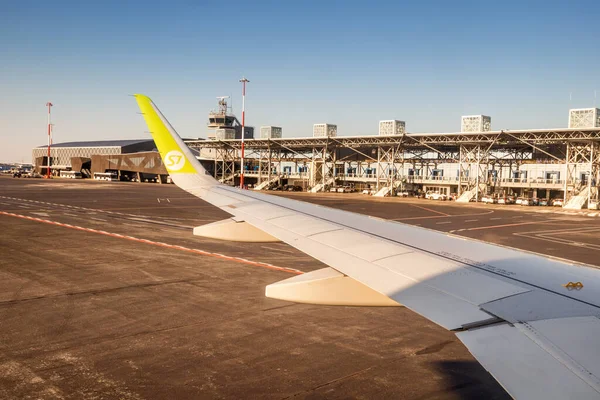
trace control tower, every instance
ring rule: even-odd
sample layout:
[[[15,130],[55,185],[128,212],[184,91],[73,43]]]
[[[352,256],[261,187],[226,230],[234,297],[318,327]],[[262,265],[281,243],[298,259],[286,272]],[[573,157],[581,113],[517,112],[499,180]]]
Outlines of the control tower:
[[[209,113],[209,121],[208,125],[209,131],[207,136],[209,140],[241,139],[242,126],[236,117],[231,113],[231,109],[228,105],[229,96],[217,97],[218,101],[218,109],[214,110]],[[254,128],[246,125],[244,139],[252,139],[254,136]]]

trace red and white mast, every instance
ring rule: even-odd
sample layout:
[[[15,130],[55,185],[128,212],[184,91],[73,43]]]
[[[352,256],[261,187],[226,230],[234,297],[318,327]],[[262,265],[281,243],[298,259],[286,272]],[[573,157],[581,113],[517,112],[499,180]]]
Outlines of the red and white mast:
[[[242,99],[242,130],[241,141],[242,139],[241,148],[241,165],[240,184],[240,188],[243,189],[244,187],[244,162],[245,148],[244,144],[245,134],[245,102],[246,82],[251,82],[244,77],[238,81],[243,82]]]
[[[51,121],[51,107],[54,105],[50,102],[47,102],[46,106],[48,107],[48,124],[47,129],[48,139],[47,160],[47,178],[51,178],[51,152],[52,136],[51,132],[52,128]]]

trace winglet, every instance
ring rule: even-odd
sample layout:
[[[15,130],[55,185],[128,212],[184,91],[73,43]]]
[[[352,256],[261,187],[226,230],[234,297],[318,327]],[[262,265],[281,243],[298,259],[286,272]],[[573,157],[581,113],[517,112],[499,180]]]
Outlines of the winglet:
[[[211,177],[210,177],[181,138],[149,97],[142,94],[135,94],[136,101],[145,120],[166,168],[175,183],[180,187],[185,190],[195,189],[199,186],[214,186],[220,184]],[[188,179],[192,174],[197,176],[192,180]]]

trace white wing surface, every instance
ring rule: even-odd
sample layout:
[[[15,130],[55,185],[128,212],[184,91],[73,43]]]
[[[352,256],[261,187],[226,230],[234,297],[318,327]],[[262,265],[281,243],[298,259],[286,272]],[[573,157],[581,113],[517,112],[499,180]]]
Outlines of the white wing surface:
[[[150,99],[142,95],[135,95],[171,177],[178,186],[276,238],[317,259],[342,274],[395,301],[448,329],[457,331],[458,337],[514,398],[526,399],[600,399],[600,270],[550,259],[538,255],[371,217],[221,185],[208,175]],[[296,277],[267,287],[267,296],[271,293],[280,298],[311,302],[304,289],[302,298],[280,295]],[[319,276],[333,276],[322,271]],[[177,158],[180,153],[184,158],[184,162]]]

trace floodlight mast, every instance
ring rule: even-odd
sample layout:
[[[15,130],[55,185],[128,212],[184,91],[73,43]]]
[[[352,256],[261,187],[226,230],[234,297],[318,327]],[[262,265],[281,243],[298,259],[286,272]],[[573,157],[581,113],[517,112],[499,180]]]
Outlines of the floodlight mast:
[[[240,184],[240,188],[243,189],[244,187],[244,165],[245,147],[244,143],[245,135],[245,103],[246,83],[251,82],[244,77],[238,81],[242,82],[243,86],[242,95],[242,121],[241,144],[241,163]]]
[[[51,121],[51,107],[54,105],[50,102],[47,102],[46,106],[48,107],[48,118],[47,116],[48,121],[47,132],[48,138],[47,159],[47,179],[51,178],[51,146],[52,142],[51,133],[52,128]]]

